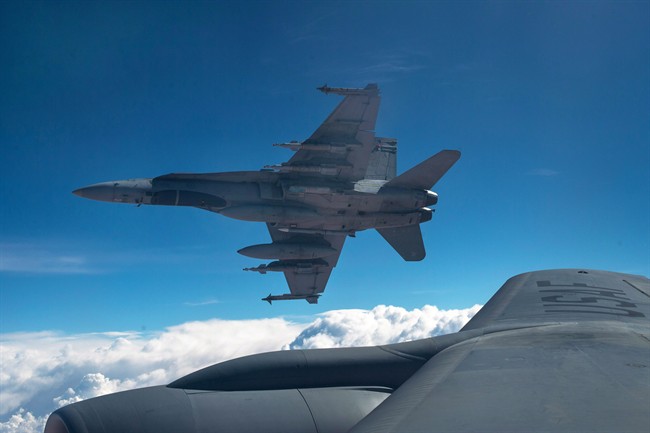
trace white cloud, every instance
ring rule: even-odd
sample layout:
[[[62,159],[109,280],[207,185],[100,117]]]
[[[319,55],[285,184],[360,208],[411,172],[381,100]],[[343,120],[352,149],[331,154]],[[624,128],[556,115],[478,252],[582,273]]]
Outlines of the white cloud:
[[[41,433],[44,429],[48,414],[40,417],[35,417],[31,412],[27,412],[23,409],[20,409],[5,422],[0,422],[0,433],[34,433],[36,432]]]
[[[60,407],[90,398],[120,391],[123,387],[123,382],[120,380],[112,380],[108,378],[101,373],[92,373],[85,375],[76,389],[68,388],[63,395],[54,398],[53,401]]]
[[[63,335],[52,332],[5,334],[0,337],[0,356],[2,360],[0,404],[0,418],[20,408],[39,414],[57,408],[53,398],[59,397],[63,400],[76,396],[87,397],[89,379],[98,377],[89,375],[100,373],[109,381],[101,388],[115,391],[167,383],[196,369],[224,360],[259,352],[275,350],[291,342],[304,326],[279,319],[228,321],[214,319],[202,322],[190,322],[168,328],[160,333],[87,334]],[[66,393],[70,387],[75,393]]]
[[[456,331],[479,310],[478,306],[462,310],[440,310],[432,305],[410,311],[398,307],[381,305],[369,310],[337,310],[322,314],[310,323],[295,323],[283,318],[231,321],[217,319],[184,323],[156,333],[119,332],[67,335],[54,332],[0,334],[0,358],[2,362],[0,373],[0,433],[41,432],[48,414],[62,405],[105,394],[140,387],[164,384],[198,369],[218,362],[250,354],[289,348],[317,348],[383,344],[420,338]]]
[[[331,347],[341,347],[379,345],[425,338],[458,331],[481,307],[477,305],[463,310],[440,310],[436,307],[427,305],[422,308],[409,311],[400,307],[380,305],[370,310],[338,310],[324,313],[300,333],[288,347],[292,349],[305,349]]]

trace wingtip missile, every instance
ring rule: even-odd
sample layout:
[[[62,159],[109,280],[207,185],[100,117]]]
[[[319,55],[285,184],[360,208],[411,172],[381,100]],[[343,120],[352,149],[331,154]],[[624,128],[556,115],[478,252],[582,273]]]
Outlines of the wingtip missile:
[[[244,271],[250,271],[257,272],[261,274],[266,274],[269,269],[267,269],[267,265],[262,264],[262,265],[255,267],[251,267],[243,268]]]
[[[272,145],[275,147],[279,147],[286,148],[291,150],[296,151],[301,149],[301,144],[298,140],[293,140],[287,143],[273,143]]]
[[[371,83],[362,88],[352,88],[330,87],[326,84],[320,87],[316,89],[326,94],[332,93],[344,96],[351,95],[356,95],[379,94],[379,89],[377,83]]]
[[[297,300],[302,299],[306,300],[309,304],[317,304],[320,294],[316,294],[298,295],[289,294],[275,295],[269,294],[267,297],[260,299],[267,302],[272,305],[272,301],[287,300]]]

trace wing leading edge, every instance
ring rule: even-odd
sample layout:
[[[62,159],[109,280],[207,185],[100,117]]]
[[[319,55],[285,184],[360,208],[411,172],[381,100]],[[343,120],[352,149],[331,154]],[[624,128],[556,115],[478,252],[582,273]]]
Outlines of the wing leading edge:
[[[364,178],[371,152],[376,144],[374,130],[380,102],[379,90],[376,84],[368,84],[364,89],[352,89],[332,88],[325,86],[319,89],[325,93],[333,93],[346,96],[309,138],[301,143],[294,142],[280,145],[296,151],[295,155],[287,162],[277,166],[270,167],[287,173],[299,173],[303,176],[325,176],[329,178],[344,181],[354,181]]]

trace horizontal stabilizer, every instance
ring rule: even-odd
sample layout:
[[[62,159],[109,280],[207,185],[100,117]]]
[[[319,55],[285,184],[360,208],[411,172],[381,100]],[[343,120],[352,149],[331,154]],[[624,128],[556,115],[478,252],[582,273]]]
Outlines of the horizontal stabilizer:
[[[380,228],[376,229],[379,233],[400,255],[406,261],[418,261],[423,260],[426,254],[421,232],[419,224],[416,224],[407,226],[390,228]]]
[[[431,189],[435,183],[437,183],[451,167],[460,157],[460,152],[456,150],[443,150],[402,174],[394,178],[384,185],[384,187],[412,188],[427,189]]]

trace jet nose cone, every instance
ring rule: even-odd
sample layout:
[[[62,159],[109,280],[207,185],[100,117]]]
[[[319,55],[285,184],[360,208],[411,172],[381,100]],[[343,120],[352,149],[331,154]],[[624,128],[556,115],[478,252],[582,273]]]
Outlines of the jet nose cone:
[[[84,190],[87,188],[80,188],[73,191],[71,192],[74,194],[80,197],[85,197],[84,192]]]
[[[96,200],[103,201],[113,201],[114,193],[114,185],[110,182],[106,182],[92,185],[74,190],[72,193],[80,197]]]

